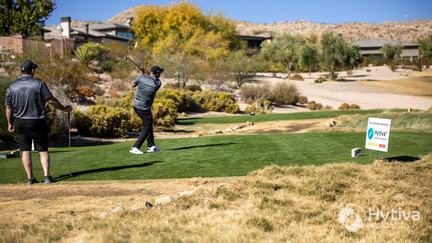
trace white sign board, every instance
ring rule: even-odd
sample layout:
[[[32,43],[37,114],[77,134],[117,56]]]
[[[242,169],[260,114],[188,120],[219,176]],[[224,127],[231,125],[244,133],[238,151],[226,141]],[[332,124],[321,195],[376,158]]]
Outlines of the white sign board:
[[[388,147],[390,131],[391,120],[389,119],[374,118],[370,117],[368,120],[368,123],[366,137],[366,143],[365,145],[366,149],[375,150],[379,151],[386,152],[388,151]]]

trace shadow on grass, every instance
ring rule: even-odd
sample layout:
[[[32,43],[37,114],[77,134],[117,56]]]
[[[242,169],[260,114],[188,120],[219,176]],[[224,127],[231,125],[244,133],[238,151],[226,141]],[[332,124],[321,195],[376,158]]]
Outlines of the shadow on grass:
[[[406,162],[404,163],[413,162],[418,160],[421,158],[409,156],[396,156],[394,157],[384,158],[385,161],[390,162]]]
[[[169,149],[166,150],[173,150],[175,151],[180,150],[184,150],[196,148],[210,147],[221,146],[226,146],[235,144],[237,143],[220,143],[216,144],[210,144],[200,145],[196,145],[181,147]]]
[[[98,168],[94,169],[78,171],[74,171],[70,173],[61,175],[53,179],[56,181],[60,181],[75,177],[81,176],[81,175],[97,173],[102,172],[115,171],[133,168],[140,168],[150,166],[157,163],[161,163],[163,161],[155,161],[151,162],[147,162],[139,164],[126,165],[109,167]]]

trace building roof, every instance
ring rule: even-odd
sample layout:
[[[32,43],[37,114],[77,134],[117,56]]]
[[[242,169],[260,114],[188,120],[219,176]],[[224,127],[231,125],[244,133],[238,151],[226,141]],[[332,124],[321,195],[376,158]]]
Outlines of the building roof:
[[[272,35],[269,33],[265,32],[260,34],[254,35],[238,35],[239,37],[243,39],[258,40],[263,40],[272,39]]]
[[[119,24],[113,23],[102,23],[100,24],[93,24],[89,25],[89,29],[100,31],[101,30],[105,30],[122,29],[126,29],[130,30],[131,28],[130,26],[126,25]]]
[[[365,40],[360,40],[356,42],[353,43],[356,45],[357,45],[361,48],[365,48],[382,47],[387,44],[394,45],[400,45],[404,47],[411,46],[419,46],[419,44],[411,42],[404,42],[392,40],[378,39],[374,40],[368,39],[363,39]]]

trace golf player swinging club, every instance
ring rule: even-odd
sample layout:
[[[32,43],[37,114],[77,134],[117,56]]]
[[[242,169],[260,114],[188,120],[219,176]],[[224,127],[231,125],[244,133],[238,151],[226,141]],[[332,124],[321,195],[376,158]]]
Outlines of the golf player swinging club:
[[[135,62],[129,57],[125,56],[125,60],[129,60],[131,62],[140,69],[142,73],[133,83],[132,87],[137,88],[134,98],[134,102],[133,107],[135,112],[141,119],[143,124],[142,129],[135,143],[128,152],[139,155],[144,154],[140,149],[145,140],[147,140],[147,152],[160,152],[161,150],[156,146],[154,141],[153,126],[153,119],[151,109],[156,93],[161,86],[161,82],[159,78],[164,69],[158,66],[153,66],[149,73],[142,67]]]

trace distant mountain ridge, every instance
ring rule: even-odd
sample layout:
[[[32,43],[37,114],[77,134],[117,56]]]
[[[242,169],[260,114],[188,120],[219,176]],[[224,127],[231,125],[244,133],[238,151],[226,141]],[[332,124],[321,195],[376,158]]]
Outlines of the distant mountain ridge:
[[[426,20],[421,20],[402,22],[388,22],[376,24],[374,23],[369,23],[355,22],[339,24],[328,24],[311,22],[311,21],[302,20],[287,22],[281,22],[266,24],[260,24],[235,20],[237,31],[243,35],[248,35],[266,32],[274,33],[285,32],[307,36],[314,34],[318,36],[327,31],[333,31],[342,35],[348,40],[352,42],[363,39],[387,39],[401,41],[415,41],[420,38],[432,35],[432,19],[424,19]],[[114,23],[118,23],[122,24],[126,23],[127,19],[133,16],[135,7],[121,12],[118,14],[107,20],[107,22]]]

